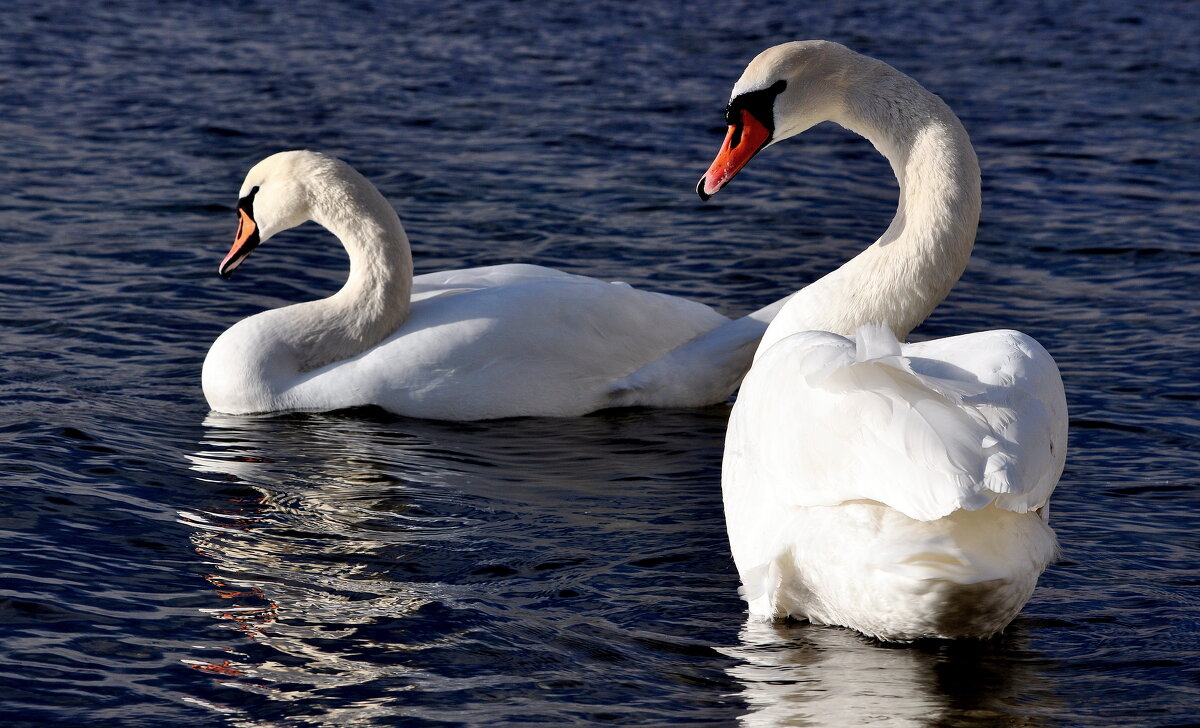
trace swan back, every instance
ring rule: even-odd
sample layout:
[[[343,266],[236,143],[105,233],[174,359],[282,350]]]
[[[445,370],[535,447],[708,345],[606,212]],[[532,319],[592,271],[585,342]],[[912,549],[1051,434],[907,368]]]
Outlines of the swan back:
[[[932,523],[963,511],[1001,511],[1047,517],[1046,506],[1063,468],[1066,446],[1066,403],[1057,369],[1049,355],[1032,338],[1013,331],[991,331],[901,346],[885,327],[865,327],[853,339],[826,332],[802,332],[778,342],[754,364],[744,382],[730,420],[723,464],[724,503],[734,556],[743,573],[771,562],[795,534],[790,514],[818,514],[851,506],[881,507],[907,521]]]
[[[992,504],[1021,514],[1044,507],[1064,465],[1066,403],[1054,361],[1032,338],[1014,331],[990,331],[901,346],[885,327],[863,327],[854,338],[816,331],[794,334],[771,348],[749,371],[731,419],[725,458],[726,478],[734,489],[755,489],[786,506],[830,506],[861,499],[881,502],[915,520],[935,520],[959,509],[976,510]]]

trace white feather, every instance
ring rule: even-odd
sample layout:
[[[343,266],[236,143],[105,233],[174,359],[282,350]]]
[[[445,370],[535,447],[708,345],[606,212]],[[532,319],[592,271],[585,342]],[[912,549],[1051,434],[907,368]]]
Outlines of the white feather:
[[[1055,362],[1032,338],[1014,331],[991,331],[904,345],[899,340],[943,299],[961,273],[972,247],[979,209],[979,171],[966,131],[944,103],[896,70],[835,44],[817,41],[785,44],[759,54],[735,87],[735,94],[782,87],[773,107],[776,141],[829,118],[869,138],[891,161],[901,187],[900,207],[888,232],[853,260],[790,297],[765,334],[730,417],[723,469],[723,492],[730,543],[752,616],[801,618],[847,626],[887,640],[991,635],[1008,624],[1027,601],[1041,572],[1056,553],[1056,540],[1047,523],[1049,499],[1064,466],[1067,421],[1064,389]],[[711,195],[733,175],[716,165],[701,183]]]
[[[253,199],[253,218],[262,240],[311,218],[338,236],[350,255],[350,275],[344,287],[334,296],[267,311],[239,322],[216,339],[205,361],[202,378],[205,395],[212,410],[234,414],[286,411],[321,411],[375,404],[402,415],[440,419],[469,420],[527,415],[573,416],[612,406],[694,407],[726,401],[748,368],[756,345],[782,301],[733,322],[701,303],[531,265],[513,264],[413,276],[409,244],[398,217],[373,185],[343,162],[313,152],[283,152],[261,162],[247,175],[241,197]],[[231,253],[226,273],[245,257]]]

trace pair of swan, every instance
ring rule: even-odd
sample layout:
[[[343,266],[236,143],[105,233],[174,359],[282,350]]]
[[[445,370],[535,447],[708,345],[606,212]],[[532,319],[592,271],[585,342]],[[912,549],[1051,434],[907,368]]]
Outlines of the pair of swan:
[[[335,409],[372,403],[406,416],[463,420],[525,415],[572,416],[612,406],[688,407],[723,402],[746,375],[729,426],[722,481],[730,543],[752,616],[793,617],[846,626],[886,640],[992,635],[1014,618],[1057,549],[1048,519],[1048,499],[1064,466],[1066,402],[1055,363],[1034,340],[1014,331],[992,331],[915,344],[898,343],[945,297],[964,270],[973,243],[980,206],[978,166],[966,132],[944,102],[896,69],[830,42],[808,41],[774,47],[757,56],[736,84],[726,113],[729,130],[721,150],[696,189],[704,200],[717,192],[761,149],[828,119],[862,135],[890,160],[901,189],[897,216],[881,238],[841,268],[773,305],[733,322],[698,303],[529,265],[507,265],[413,276],[409,244],[397,215],[373,186],[345,163],[313,152],[284,152],[252,168],[240,190],[238,234],[219,271],[226,278],[261,241],[310,219],[337,235],[350,254],[350,277],[338,294],[266,312],[237,323],[215,342],[203,366],[203,388],[212,409],[227,413]]]

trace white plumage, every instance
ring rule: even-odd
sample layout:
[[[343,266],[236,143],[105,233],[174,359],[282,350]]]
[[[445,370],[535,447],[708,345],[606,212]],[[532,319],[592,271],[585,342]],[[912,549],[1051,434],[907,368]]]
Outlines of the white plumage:
[[[752,615],[804,616],[818,623],[844,624],[881,638],[903,640],[929,636],[988,635],[1007,625],[1031,595],[1036,578],[1055,553],[1055,539],[1047,523],[1049,498],[1062,467],[1066,443],[1065,408],[1053,363],[1036,341],[1015,331],[993,331],[900,346],[888,329],[863,327],[853,339],[826,332],[798,332],[776,343],[755,363],[744,383],[728,429],[723,473],[727,524]]]
[[[867,137],[889,158],[901,184],[900,209],[885,235],[855,259],[791,297],[767,330],[731,415],[723,468],[723,491],[730,544],[752,615],[766,618],[790,616],[845,626],[887,640],[991,635],[1007,626],[1030,597],[1038,577],[1056,553],[1056,540],[1048,524],[1048,501],[1064,466],[1067,426],[1065,395],[1056,365],[1036,340],[1015,331],[992,331],[904,345],[898,341],[942,300],[961,273],[972,246],[979,208],[979,170],[965,130],[945,104],[895,69],[830,42],[789,43],[760,53],[734,88],[731,124],[745,127],[731,136],[698,188],[703,198],[716,193],[759,149],[829,118]],[[736,139],[764,139],[758,147],[738,149]]]
[[[513,264],[413,276],[409,243],[396,213],[373,185],[345,163],[318,153],[299,151],[273,155],[252,168],[241,190],[239,235],[220,270],[227,277],[263,239],[311,219],[336,234],[350,255],[350,274],[344,287],[331,297],[266,311],[235,324],[214,342],[203,365],[203,389],[211,409],[229,414],[287,411],[321,411],[375,404],[402,415],[435,419],[468,420],[528,415],[573,416],[612,406],[692,407],[724,402],[747,370],[756,344],[782,301],[733,322],[704,304],[532,265]]]

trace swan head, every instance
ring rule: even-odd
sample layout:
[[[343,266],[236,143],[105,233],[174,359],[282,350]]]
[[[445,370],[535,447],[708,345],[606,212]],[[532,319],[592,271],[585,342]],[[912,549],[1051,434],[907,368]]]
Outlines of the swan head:
[[[817,40],[785,43],[765,50],[751,61],[734,87],[725,114],[728,131],[720,151],[697,185],[697,194],[706,201],[730,181],[758,152],[777,142],[800,133],[820,122],[837,118],[857,71],[872,61],[837,43]]]
[[[219,266],[219,274],[228,280],[232,273],[258,245],[278,233],[301,224],[313,218],[314,191],[331,177],[344,176],[345,163],[321,153],[303,150],[280,152],[264,159],[251,168],[242,184],[237,205],[238,226],[233,245]]]

